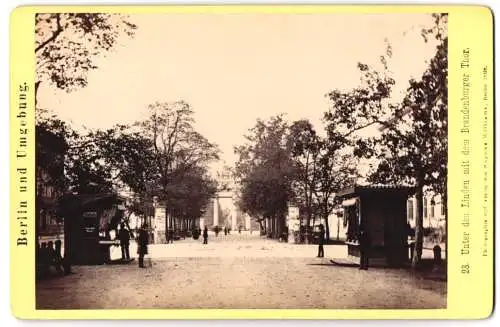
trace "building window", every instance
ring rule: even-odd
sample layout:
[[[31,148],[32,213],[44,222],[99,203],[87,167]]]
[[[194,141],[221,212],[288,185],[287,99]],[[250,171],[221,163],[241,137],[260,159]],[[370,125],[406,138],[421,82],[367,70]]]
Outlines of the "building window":
[[[414,217],[414,203],[413,199],[409,199],[407,202],[407,210],[408,210],[407,214],[407,218],[409,221],[413,221]]]
[[[435,204],[431,202],[430,207],[430,217],[433,218],[435,217]]]

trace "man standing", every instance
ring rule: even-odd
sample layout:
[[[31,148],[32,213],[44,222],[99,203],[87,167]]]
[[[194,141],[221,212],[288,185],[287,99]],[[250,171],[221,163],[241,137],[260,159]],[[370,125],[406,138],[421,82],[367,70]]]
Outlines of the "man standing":
[[[205,226],[203,232],[203,244],[208,244],[208,230],[207,226]]]
[[[371,242],[370,236],[368,232],[362,227],[360,230],[359,238],[360,250],[360,269],[364,270],[368,270],[369,262],[369,253]]]
[[[145,268],[144,263],[144,256],[149,253],[148,252],[148,234],[146,229],[147,225],[145,224],[144,223],[139,231],[138,239],[137,237],[138,247],[137,252],[139,256],[139,267],[141,268]]]
[[[129,246],[130,242],[130,232],[125,228],[125,224],[121,222],[120,227],[119,234],[119,238],[121,250],[121,255],[122,261],[129,260],[130,260]]]
[[[61,241],[58,236],[54,243],[55,245],[55,255],[56,261],[55,259],[56,264],[56,268],[59,273],[63,273],[64,265],[63,267],[62,248],[62,241]]]
[[[319,243],[318,249],[318,253],[317,257],[324,257],[324,250],[323,246],[325,242],[325,234],[324,227],[321,223],[319,226],[319,240],[318,245]]]

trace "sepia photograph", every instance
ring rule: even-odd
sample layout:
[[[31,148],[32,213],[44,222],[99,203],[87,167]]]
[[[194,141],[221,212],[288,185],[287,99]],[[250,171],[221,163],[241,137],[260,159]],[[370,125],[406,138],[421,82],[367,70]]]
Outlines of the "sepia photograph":
[[[35,290],[36,310],[73,309],[447,309],[448,19],[447,13],[363,13],[209,12],[189,13],[36,13],[35,32],[36,195]]]

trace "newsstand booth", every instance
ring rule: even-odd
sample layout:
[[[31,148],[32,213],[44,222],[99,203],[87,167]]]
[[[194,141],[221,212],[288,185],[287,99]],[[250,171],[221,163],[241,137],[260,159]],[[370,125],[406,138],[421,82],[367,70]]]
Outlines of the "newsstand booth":
[[[369,253],[370,263],[392,266],[400,266],[408,261],[408,255],[406,205],[408,197],[414,190],[410,187],[404,187],[380,185],[363,186],[357,185],[340,191],[335,195],[341,199],[344,212],[344,225],[347,229],[347,239],[348,257],[359,264],[360,258],[360,251],[358,238],[361,225],[368,232],[371,242]]]
[[[123,218],[124,206],[124,200],[115,194],[98,194],[94,195],[85,195],[73,196],[66,200],[65,231],[65,252],[71,263],[78,265],[89,265],[102,264],[110,261],[110,247],[119,245],[119,241],[111,239],[110,232],[117,229],[117,227]]]

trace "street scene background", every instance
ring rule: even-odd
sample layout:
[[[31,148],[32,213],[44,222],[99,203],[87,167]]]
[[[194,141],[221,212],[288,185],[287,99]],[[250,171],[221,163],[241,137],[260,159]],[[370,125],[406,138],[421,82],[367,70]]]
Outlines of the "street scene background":
[[[446,308],[447,210],[447,14],[440,14],[193,14],[150,14],[43,13],[35,16],[36,86],[36,288],[37,309],[151,308]]]

